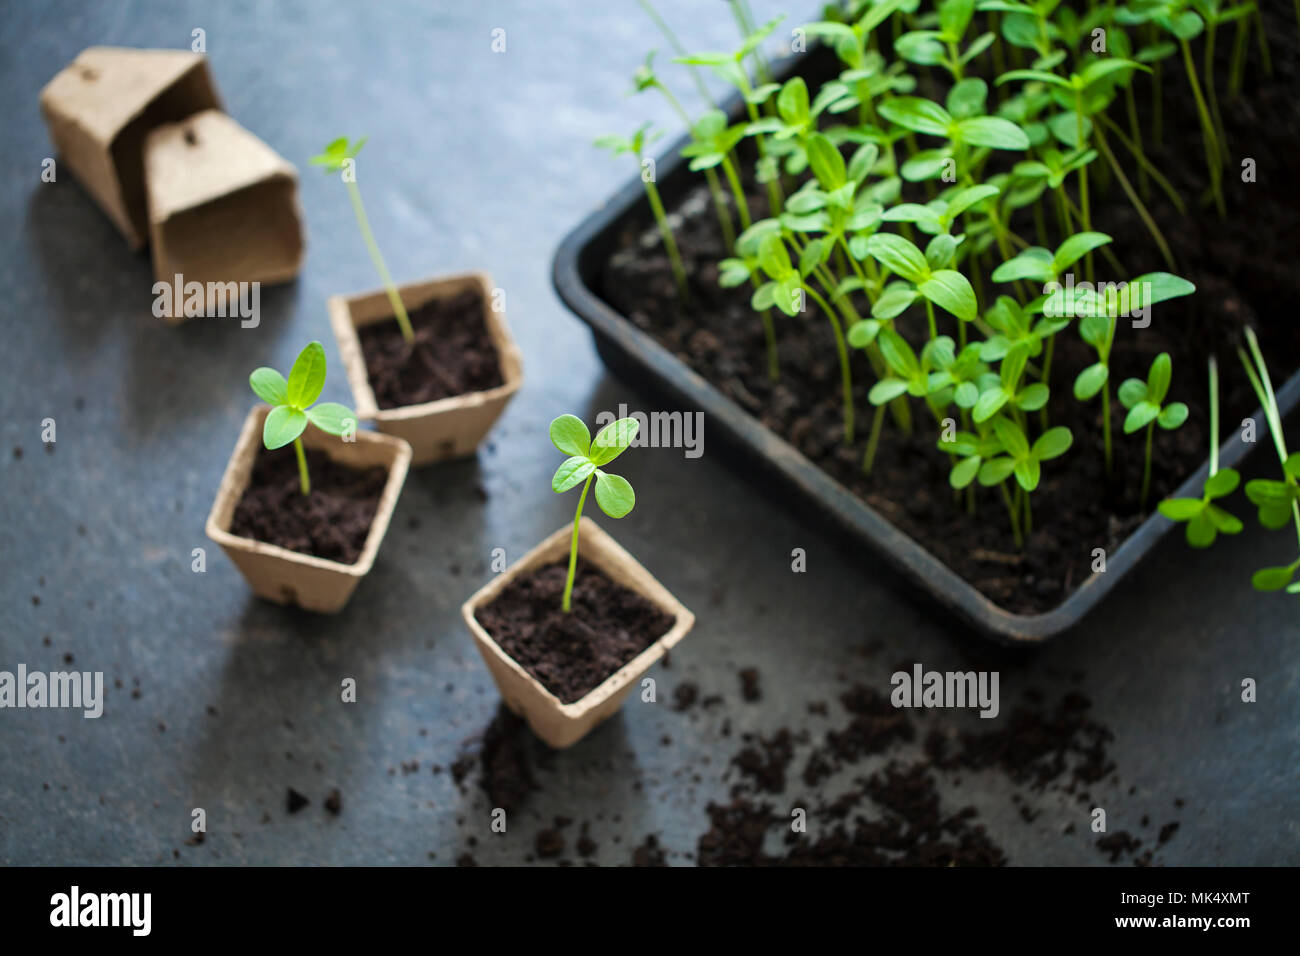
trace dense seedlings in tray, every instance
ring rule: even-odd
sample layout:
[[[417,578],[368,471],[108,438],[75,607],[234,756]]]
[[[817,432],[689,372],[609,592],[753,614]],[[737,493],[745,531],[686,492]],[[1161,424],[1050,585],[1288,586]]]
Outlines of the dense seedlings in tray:
[[[1186,404],[1169,400],[1174,369],[1168,354],[1157,355],[1144,379],[1113,380],[1109,362],[1118,336],[1141,336],[1156,305],[1193,293],[1147,204],[1157,189],[1178,208],[1223,214],[1222,183],[1229,158],[1212,69],[1216,31],[1234,31],[1228,86],[1237,91],[1251,34],[1268,47],[1254,3],[1144,0],[1063,5],[1055,0],[858,0],[826,7],[825,18],[795,31],[826,44],[838,57],[839,73],[813,89],[802,76],[774,83],[761,46],[781,20],[756,28],[744,0],[731,0],[742,42],[730,52],[687,53],[647,2],[642,3],[707,98],[699,73],[711,70],[744,98],[744,116],[735,124],[712,104],[692,118],[646,58],[633,87],[665,96],[691,132],[683,157],[705,174],[728,253],[717,265],[721,286],[748,289],[767,344],[769,376],[779,381],[781,322],[827,322],[839,375],[825,383],[842,405],[842,442],[861,451],[862,469],[870,474],[883,429],[933,432],[935,453],[949,458],[954,507],[976,514],[987,503],[1004,511],[1015,541],[1022,546],[1035,521],[1032,499],[1046,468],[1069,468],[1068,455],[1096,453],[1050,417],[1054,392],[1088,406],[1101,421],[1105,474],[1116,475],[1118,455],[1142,462],[1141,507],[1150,502],[1152,446],[1158,430],[1175,430],[1189,417]],[[1211,187],[1204,196],[1181,195],[1149,157],[1144,144],[1159,137],[1161,89],[1183,83],[1201,121]],[[1134,276],[1111,250],[1112,237],[1093,229],[1092,210],[1098,188],[1122,192],[1168,269]],[[870,427],[860,427],[854,389],[858,351],[867,359]],[[1076,336],[1094,359],[1071,368],[1057,360],[1059,336]],[[1289,471],[1286,480],[1254,491],[1277,522],[1283,486],[1297,487]],[[740,155],[752,156],[762,199],[749,202],[741,186]],[[1232,479],[1223,476],[1208,489],[1195,534],[1202,541],[1212,501]],[[651,201],[676,273],[682,269],[661,204]],[[1150,94],[1155,108],[1151,124],[1139,123],[1136,101]],[[1205,33],[1205,60],[1197,65],[1189,41]],[[1114,403],[1123,410],[1123,435],[1111,435]]]

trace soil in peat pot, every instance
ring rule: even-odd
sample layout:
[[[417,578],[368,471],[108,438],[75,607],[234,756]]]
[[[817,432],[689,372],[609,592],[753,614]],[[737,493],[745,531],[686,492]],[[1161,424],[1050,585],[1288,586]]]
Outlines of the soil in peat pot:
[[[949,460],[935,449],[937,435],[924,404],[913,402],[914,435],[909,439],[887,419],[872,475],[860,470],[872,410],[866,395],[875,379],[863,352],[852,350],[858,432],[853,446],[843,445],[838,363],[829,325],[818,312],[799,322],[776,314],[781,377],[775,384],[768,378],[762,325],[748,303],[750,289],[721,289],[716,264],[728,255],[702,183],[669,207],[690,281],[691,304],[683,308],[652,222],[627,228],[595,280],[597,291],[617,310],[1003,608],[1016,613],[1044,612],[1058,605],[1089,575],[1093,547],[1113,552],[1147,515],[1140,503],[1144,434],[1123,435],[1124,411],[1113,392],[1126,377],[1145,379],[1153,357],[1164,350],[1172,354],[1174,378],[1169,400],[1187,403],[1191,418],[1175,433],[1156,429],[1150,510],[1208,457],[1206,360],[1217,354],[1222,382],[1222,441],[1258,404],[1236,356],[1243,325],[1255,326],[1277,386],[1300,366],[1300,327],[1293,310],[1300,293],[1300,272],[1291,260],[1300,248],[1300,99],[1300,56],[1291,6],[1273,0],[1263,5],[1272,56],[1272,77],[1251,61],[1240,99],[1227,99],[1228,42],[1217,51],[1218,84],[1233,162],[1224,170],[1225,220],[1208,204],[1208,178],[1195,104],[1178,69],[1166,70],[1162,139],[1155,141],[1148,116],[1141,115],[1148,155],[1186,200],[1190,214],[1182,215],[1154,185],[1146,203],[1172,248],[1180,275],[1196,284],[1197,294],[1154,307],[1149,328],[1136,331],[1122,318],[1111,358],[1113,476],[1105,474],[1100,398],[1082,404],[1072,397],[1073,379],[1096,356],[1079,338],[1076,323],[1057,336],[1049,409],[1051,424],[1071,427],[1075,448],[1046,467],[1034,498],[1035,529],[1020,552],[1014,544],[1004,508],[994,489],[979,489],[974,518],[957,505],[948,482]],[[1113,236],[1112,249],[1127,273],[1117,276],[1102,256],[1096,259],[1098,281],[1119,281],[1168,267],[1102,158],[1092,165],[1093,229]],[[925,313],[914,309],[898,320],[906,338],[918,349],[925,336]],[[1136,188],[1137,166],[1113,135],[1108,141]],[[754,220],[768,215],[765,194],[746,180]],[[1036,232],[1028,208],[1012,226],[1032,243]],[[811,54],[807,74],[825,76],[828,53]],[[1258,182],[1241,182],[1241,157],[1256,160]],[[926,201],[919,184],[904,184],[904,201]],[[987,285],[980,306],[1008,288]],[[939,332],[955,336],[955,320],[945,316]],[[1139,113],[1150,105],[1149,89],[1138,90]],[[943,89],[922,89],[921,93],[942,102]],[[1199,40],[1192,46],[1199,65],[1202,54]],[[1063,238],[1048,230],[1053,247]]]
[[[498,354],[482,314],[485,304],[477,287],[435,299],[409,312],[408,316],[415,336],[414,344],[407,343],[396,320],[382,321],[361,327],[358,334],[369,381],[380,410],[420,404],[500,386],[503,382]]]
[[[639,594],[617,583],[583,560],[578,563],[569,614],[561,606],[567,575],[567,559],[518,576],[505,587],[491,604],[476,609],[475,617],[500,648],[565,704],[579,700],[672,629],[676,619]]]
[[[384,467],[358,469],[333,461],[322,450],[306,449],[311,486],[310,495],[302,494],[296,454],[288,447],[271,451],[260,448],[247,486],[235,510],[229,533],[345,564],[354,564],[361,555],[389,474]]]

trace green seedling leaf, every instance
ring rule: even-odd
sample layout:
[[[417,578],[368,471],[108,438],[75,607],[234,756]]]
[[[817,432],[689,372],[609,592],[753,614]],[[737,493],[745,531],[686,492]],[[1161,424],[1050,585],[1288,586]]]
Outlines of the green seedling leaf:
[[[596,470],[595,496],[599,506],[605,514],[612,518],[618,519],[627,515],[635,506],[635,493],[630,483],[624,477]]]
[[[310,164],[324,167],[325,171],[340,171],[347,160],[355,158],[367,141],[367,137],[361,137],[352,144],[345,136],[329,143],[321,153],[308,159]]]
[[[1268,592],[1279,591],[1285,589],[1290,585],[1296,569],[1295,565],[1266,568],[1256,572],[1252,577],[1252,585],[1257,591]]]
[[[590,451],[591,437],[586,425],[574,415],[566,414],[556,418],[550,425],[549,436],[554,446],[565,455],[586,457]]]
[[[1112,238],[1105,234],[1097,232],[1082,232],[1067,238],[1057,249],[1051,260],[1052,268],[1055,275],[1061,275],[1072,265],[1090,251],[1111,242]]]
[[[930,301],[966,322],[974,321],[978,314],[978,306],[974,291],[969,282],[961,273],[951,270],[939,270],[932,273],[930,277],[917,286],[918,291]]]
[[[355,430],[356,424],[355,413],[349,408],[341,404],[332,402],[327,402],[318,404],[306,410],[306,416],[316,427],[329,434],[336,436],[341,436],[350,431]]]
[[[947,137],[953,121],[952,116],[940,105],[924,98],[916,97],[900,97],[881,103],[878,108],[880,115],[894,124],[913,131],[933,135]]]
[[[893,319],[907,310],[920,296],[918,292],[910,286],[903,283],[893,283],[880,296],[872,306],[872,317],[883,321]]]
[[[296,408],[304,410],[315,402],[323,388],[326,375],[326,360],[323,346],[318,341],[312,341],[304,348],[294,363],[288,378],[287,387],[287,399],[289,404]]]
[[[622,418],[611,423],[600,430],[591,443],[590,459],[594,465],[601,466],[607,464],[615,459],[627,449],[638,433],[639,424],[634,418]]]
[[[889,233],[876,233],[867,240],[866,247],[867,254],[874,258],[892,272],[914,283],[923,281],[929,275],[929,267],[924,255],[915,245],[903,237]]]
[[[595,473],[597,466],[584,456],[572,456],[561,463],[554,474],[552,481],[552,490],[557,493],[562,493],[583,482]]]
[[[1109,371],[1108,366],[1102,363],[1095,363],[1082,371],[1078,376],[1074,384],[1074,394],[1076,399],[1080,401],[1087,401],[1096,396],[1105,385],[1108,379]]]
[[[1174,522],[1186,523],[1185,535],[1189,545],[1195,548],[1209,548],[1220,533],[1231,535],[1240,533],[1243,528],[1242,522],[1231,514],[1213,503],[1215,499],[1223,498],[1233,493],[1239,485],[1241,475],[1233,469],[1226,468],[1217,472],[1204,483],[1202,498],[1180,498],[1163,500],[1158,506],[1160,513]]]
[[[874,342],[882,327],[881,322],[872,319],[856,322],[848,329],[847,338],[849,345],[855,348],[868,348]]]
[[[1277,481],[1265,479],[1256,479],[1247,483],[1245,488],[1246,496],[1258,509],[1257,516],[1260,524],[1270,530],[1278,530],[1290,523],[1293,511],[1292,501],[1300,501],[1300,487],[1288,481]]]
[[[985,116],[960,120],[957,124],[957,132],[961,141],[970,145],[1006,150],[1027,150],[1030,146],[1029,138],[1019,126],[1008,120],[997,117]]]
[[[840,150],[825,136],[817,132],[807,138],[806,145],[809,165],[821,186],[828,191],[837,189],[849,182],[847,168]]]
[[[250,385],[254,393],[264,401],[273,406],[288,404],[287,391],[287,384],[283,376],[277,371],[268,367],[259,367],[250,376]]]
[[[295,407],[287,405],[279,405],[271,410],[264,421],[263,440],[265,447],[269,450],[276,450],[298,439],[308,425],[308,418],[305,412]]]

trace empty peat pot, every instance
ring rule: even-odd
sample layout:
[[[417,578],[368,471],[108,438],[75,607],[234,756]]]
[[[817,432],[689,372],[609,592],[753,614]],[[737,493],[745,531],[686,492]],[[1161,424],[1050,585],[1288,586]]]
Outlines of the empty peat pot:
[[[695,616],[626,551],[586,516],[579,524],[579,561],[653,605],[649,613],[659,612],[671,621],[660,636],[578,699],[566,703],[506,652],[480,622],[478,615],[493,604],[515,579],[569,558],[572,525],[561,528],[473,595],[462,607],[462,614],[508,709],[522,716],[539,738],[555,749],[569,747],[617,711],[644,673],[693,628]]]
[[[267,453],[262,444],[263,424],[270,408],[260,404],[250,411],[224,474],[205,528],[208,537],[223,548],[258,596],[277,603],[294,604],[314,612],[335,613],[347,603],[361,580],[370,570],[388,526],[409,467],[412,452],[405,440],[358,430],[354,442],[330,435],[309,424],[300,438],[309,456],[316,460],[312,475],[312,494],[329,494],[318,465],[333,463],[355,472],[383,469],[387,477],[376,484],[379,489],[376,507],[357,558],[348,564],[232,533],[237,511],[254,476],[254,467],[264,455],[282,456],[280,463],[287,463],[292,481],[297,473],[296,457],[291,445]]]
[[[252,283],[271,284],[291,280],[299,271],[305,247],[295,168],[254,135],[219,110],[205,110],[184,120],[155,127],[147,136],[144,155],[150,243],[156,279],[170,284],[175,276],[202,283]],[[184,319],[186,310],[174,308],[166,318],[174,322]]]
[[[44,87],[39,100],[52,140],[64,163],[120,230],[133,250],[143,247],[149,235],[143,152],[147,135],[154,128],[221,105],[205,56],[188,51],[92,47],[85,49]]]
[[[360,420],[373,421],[379,430],[410,442],[415,466],[471,455],[522,384],[522,360],[502,310],[496,309],[492,281],[486,273],[477,272],[452,275],[398,287],[398,293],[416,331],[416,347],[405,347],[388,295],[382,290],[349,297],[333,296],[328,300],[329,315]],[[372,380],[371,369],[383,368],[386,385],[398,386],[397,395],[411,386],[438,397],[409,404],[397,403]],[[466,380],[487,382],[487,386],[456,390]],[[442,307],[461,309],[457,314],[439,315]],[[461,335],[459,350],[447,346],[455,344]]]

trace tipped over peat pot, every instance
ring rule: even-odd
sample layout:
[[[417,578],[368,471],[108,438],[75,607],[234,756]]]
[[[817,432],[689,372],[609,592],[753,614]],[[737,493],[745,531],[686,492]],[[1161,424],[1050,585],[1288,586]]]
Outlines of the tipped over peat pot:
[[[1070,630],[1152,550],[1174,524],[1154,510],[1106,555],[1104,573],[1091,573],[1058,604],[1042,612],[1019,613],[1000,606],[830,474],[609,304],[599,291],[601,279],[626,235],[648,235],[654,228],[642,182],[636,177],[570,232],[560,244],[553,262],[553,282],[562,300],[591,329],[598,352],[608,368],[630,384],[644,389],[671,408],[705,413],[712,445],[798,511],[832,531],[857,552],[872,549],[935,603],[984,636],[1004,644],[1033,644]],[[670,217],[700,184],[699,174],[690,172],[680,150],[691,141],[686,134],[657,165],[657,184]],[[786,59],[773,70],[779,81],[795,74],[817,77],[826,73],[823,50]],[[1220,467],[1235,467],[1252,447],[1228,431],[1220,451]],[[1300,372],[1294,372],[1276,392],[1284,418],[1300,403]],[[1199,498],[1210,465],[1205,460],[1170,496]],[[1204,369],[1184,365],[1175,372],[1185,381],[1202,382]],[[724,106],[733,124],[742,118],[744,104],[736,96]],[[1261,436],[1268,430],[1263,413],[1253,411]],[[896,501],[906,492],[891,489]]]
[[[262,431],[270,406],[256,405],[245,420],[206,523],[206,535],[221,546],[259,597],[317,612],[334,613],[344,608],[362,578],[370,571],[389,524],[411,460],[411,447],[401,439],[365,431],[355,432],[355,441],[345,441],[308,424],[301,437],[309,461],[312,493],[293,516],[277,503],[296,505],[301,495],[295,452],[289,445],[269,453],[262,445]]]
[[[333,295],[328,302],[329,316],[360,420],[373,421],[379,430],[410,442],[415,466],[472,455],[522,383],[522,360],[502,310],[497,308],[492,281],[486,273],[472,272],[401,285],[397,289],[417,337],[413,348],[405,344],[385,290],[347,297]]]
[[[579,569],[572,611],[562,617],[559,609],[573,530],[571,525],[558,530],[478,591],[462,607],[462,615],[508,709],[523,717],[537,736],[556,750],[571,746],[619,709],[642,675],[685,636],[694,625],[695,616],[595,522],[584,516],[579,522]],[[603,620],[582,619],[601,602],[612,607]],[[580,647],[576,655],[565,655],[564,646]],[[501,645],[514,649],[522,662]],[[606,627],[620,633],[601,633]],[[588,588],[592,599],[583,600]]]

